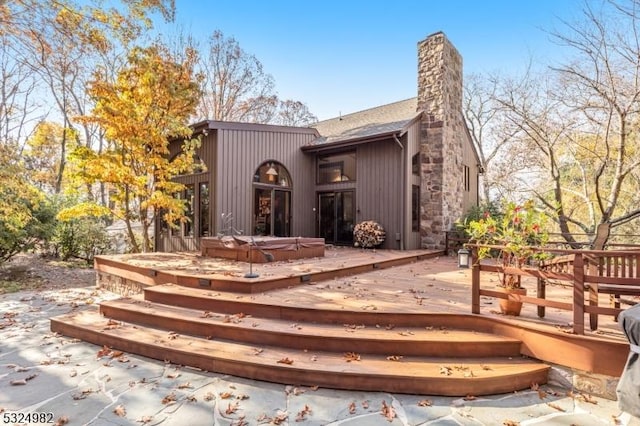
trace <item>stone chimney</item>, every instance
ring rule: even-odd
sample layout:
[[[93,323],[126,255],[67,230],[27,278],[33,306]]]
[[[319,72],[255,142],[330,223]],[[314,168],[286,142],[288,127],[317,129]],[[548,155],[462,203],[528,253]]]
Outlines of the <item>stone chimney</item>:
[[[429,36],[418,44],[418,94],[417,105],[418,111],[422,110],[420,151],[421,167],[421,247],[426,248],[439,249],[445,247],[445,231],[450,230],[454,222],[464,214],[463,208],[464,172],[462,163],[465,128],[462,112],[462,57],[441,31]]]

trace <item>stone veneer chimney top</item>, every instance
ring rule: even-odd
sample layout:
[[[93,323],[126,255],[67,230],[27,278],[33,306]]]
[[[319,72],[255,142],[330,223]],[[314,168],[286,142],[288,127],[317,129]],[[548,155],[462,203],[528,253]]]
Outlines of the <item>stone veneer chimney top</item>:
[[[455,221],[463,215],[463,169],[462,160],[465,129],[462,112],[462,57],[442,32],[437,32],[418,43],[418,92],[417,105],[418,111],[422,111],[420,156],[421,162],[421,210],[420,231],[422,247],[439,249],[445,247],[445,232],[451,228]]]

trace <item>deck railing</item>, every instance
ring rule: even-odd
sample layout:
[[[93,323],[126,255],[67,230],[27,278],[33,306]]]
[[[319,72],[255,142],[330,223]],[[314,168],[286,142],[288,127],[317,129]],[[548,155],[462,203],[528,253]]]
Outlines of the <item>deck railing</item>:
[[[538,317],[544,317],[546,307],[571,311],[573,319],[573,333],[584,334],[585,314],[589,314],[592,331],[598,327],[598,315],[610,315],[617,316],[622,311],[621,302],[625,301],[622,296],[640,296],[640,250],[606,250],[602,251],[535,248],[534,251],[543,251],[551,254],[555,257],[536,265],[521,268],[507,267],[488,261],[479,262],[477,252],[478,246],[471,245],[472,253],[472,313],[480,314],[480,296],[486,296],[513,300],[536,305]],[[536,296],[507,294],[500,291],[481,288],[481,273],[497,273],[536,278]],[[561,284],[572,290],[572,302],[547,299],[546,288],[548,283]],[[611,307],[598,306],[599,294],[610,294]],[[500,250],[501,246],[486,246]]]

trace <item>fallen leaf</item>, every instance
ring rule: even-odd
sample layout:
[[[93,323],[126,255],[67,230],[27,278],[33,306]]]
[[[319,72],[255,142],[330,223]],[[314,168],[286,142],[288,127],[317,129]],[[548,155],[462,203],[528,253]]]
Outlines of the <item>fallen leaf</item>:
[[[235,403],[229,403],[227,409],[226,407],[225,414],[229,415],[232,414],[233,414],[237,411],[239,407],[239,403],[237,402],[233,402]]]
[[[206,401],[210,401],[215,399],[215,395],[213,393],[209,392],[208,392],[204,395],[203,399]]]
[[[67,424],[68,422],[69,424],[69,417],[65,416],[62,416],[58,418],[55,424],[55,426],[62,426]]]
[[[121,417],[125,417],[126,415],[126,410],[124,406],[122,405],[118,405],[113,411],[117,416]]]
[[[153,420],[153,416],[144,416],[137,420],[137,422],[145,424],[149,423]]]
[[[197,398],[193,395],[188,395],[186,398],[188,402],[196,403],[197,402]]]
[[[104,345],[102,349],[97,352],[97,357],[98,359],[109,355],[111,353],[111,349],[105,345]]]
[[[181,374],[176,372],[177,373],[171,373],[166,376],[167,378],[174,379],[181,376]]]
[[[548,406],[562,412],[565,412],[566,410],[559,406],[553,403],[547,403]]]
[[[276,362],[278,363],[290,365],[294,363],[295,362],[287,357],[286,357]]]
[[[288,416],[287,412],[279,411],[278,411],[277,415],[273,418],[271,420],[271,424],[276,425],[280,425],[284,423],[287,420]]]
[[[384,401],[383,399],[382,404],[381,414],[390,422],[396,417],[396,413],[392,406],[387,405],[385,399]]]
[[[432,401],[427,399],[426,399],[419,401],[417,405],[421,407],[425,407],[432,406]]]
[[[227,392],[222,392],[219,394],[221,399],[228,399],[233,397],[234,395],[233,393],[226,391]]]
[[[584,402],[596,405],[598,404],[598,401],[596,400],[591,396],[587,394],[579,393],[579,395],[575,398]]]
[[[463,398],[466,401],[472,401],[477,399],[477,397],[472,395],[470,395],[468,394],[467,396]]]
[[[193,388],[193,386],[189,383],[191,382],[186,382],[182,384],[180,384],[178,385],[178,389],[184,389]]]
[[[387,356],[386,359],[392,361],[398,361],[402,360],[403,356],[395,355],[390,355],[392,356]]]
[[[359,361],[361,360],[361,356],[358,354],[354,352],[348,352],[343,355],[343,356],[346,362]]]
[[[504,420],[502,423],[503,426],[519,426],[520,424],[519,422],[511,420]]]
[[[176,401],[176,396],[174,392],[171,392],[171,393],[165,396],[162,400],[162,404],[166,405],[171,404]]]
[[[25,385],[27,384],[27,380],[25,379],[20,379],[18,380],[14,380],[10,381],[10,385],[14,386]]]
[[[356,406],[355,402],[351,402],[349,405],[349,413],[351,414],[355,414],[356,412]]]
[[[304,409],[299,412],[298,413],[295,420],[298,422],[306,420],[306,416],[308,416],[312,412],[311,408],[307,405],[305,403]]]
[[[447,376],[452,375],[452,370],[450,367],[446,366],[441,366],[440,369],[440,374],[446,375]]]
[[[121,351],[112,351],[110,355],[111,358],[118,358],[125,354]]]
[[[310,389],[310,390],[315,391],[316,391],[320,388],[319,387],[318,385],[313,385],[315,386],[311,386]]]
[[[240,416],[239,418],[232,422],[230,426],[248,426],[248,424],[245,420],[245,418],[244,416]]]
[[[245,394],[240,394],[236,396],[236,399],[239,400],[245,400],[250,398],[249,395]]]
[[[365,410],[369,408],[369,401],[367,400],[364,401],[363,400],[361,406],[362,404],[363,409],[365,409]]]
[[[265,350],[261,348],[253,348],[254,354],[254,355],[258,355],[262,353]]]

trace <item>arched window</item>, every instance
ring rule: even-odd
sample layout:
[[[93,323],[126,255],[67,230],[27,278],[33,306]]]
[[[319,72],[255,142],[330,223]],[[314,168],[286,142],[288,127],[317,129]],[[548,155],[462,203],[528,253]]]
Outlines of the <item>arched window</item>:
[[[254,175],[253,182],[269,185],[274,185],[282,187],[291,187],[291,179],[289,174],[285,167],[281,163],[273,161],[268,161],[259,166]]]
[[[285,237],[290,236],[291,228],[291,195],[292,181],[288,171],[281,163],[274,161],[268,161],[261,164],[256,170],[253,177],[254,187],[253,235],[269,235]]]

